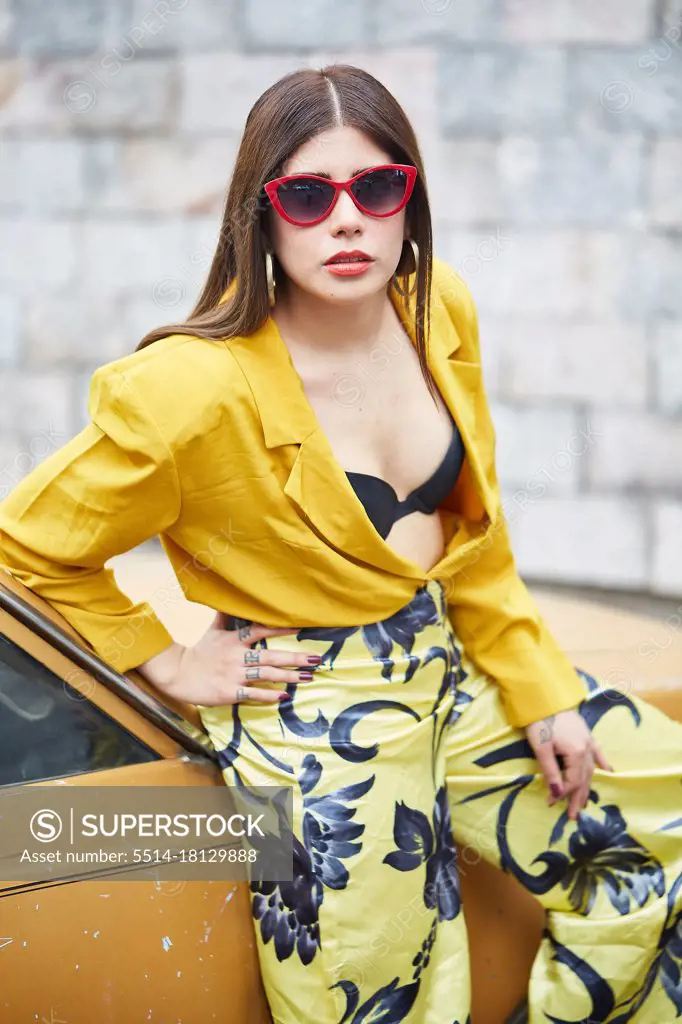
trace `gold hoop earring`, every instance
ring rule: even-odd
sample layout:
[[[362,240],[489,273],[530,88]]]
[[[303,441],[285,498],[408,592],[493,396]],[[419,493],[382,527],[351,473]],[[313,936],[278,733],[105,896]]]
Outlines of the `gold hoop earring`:
[[[276,287],[274,275],[273,255],[268,251],[265,252],[265,262],[269,304],[271,308],[275,306],[275,299]]]
[[[397,275],[394,274],[392,279],[394,287],[399,294],[406,298],[412,295],[416,292],[418,283],[419,257],[419,251],[417,243],[411,237],[406,241],[408,241],[412,249],[415,267],[415,278],[414,283],[410,290],[406,292],[401,288],[398,282]]]

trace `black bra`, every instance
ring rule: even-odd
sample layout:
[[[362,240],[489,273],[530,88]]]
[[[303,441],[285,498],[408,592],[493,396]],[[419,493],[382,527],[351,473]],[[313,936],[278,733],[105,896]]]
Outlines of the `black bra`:
[[[434,512],[449,493],[458,478],[465,452],[459,431],[453,418],[453,434],[449,448],[440,465],[428,480],[416,488],[402,502],[398,499],[395,489],[386,481],[379,477],[358,472],[346,472],[347,477],[378,533],[385,539],[396,521],[416,510],[428,514]]]

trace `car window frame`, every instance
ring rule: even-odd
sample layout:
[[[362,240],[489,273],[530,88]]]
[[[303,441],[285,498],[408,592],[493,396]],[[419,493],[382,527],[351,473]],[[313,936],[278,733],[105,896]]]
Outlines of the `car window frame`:
[[[65,657],[136,711],[149,723],[164,733],[190,754],[202,756],[219,765],[219,757],[207,733],[203,731],[125,675],[118,672],[95,653],[81,645],[56,622],[12,590],[0,580],[0,612],[5,612]]]

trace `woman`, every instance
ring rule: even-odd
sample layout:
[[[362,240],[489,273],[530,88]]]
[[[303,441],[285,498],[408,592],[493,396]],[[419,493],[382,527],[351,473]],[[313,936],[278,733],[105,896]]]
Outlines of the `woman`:
[[[466,933],[457,880],[456,847],[470,846],[515,875],[547,908],[547,930],[531,977],[530,1020],[666,1022],[682,1012],[680,904],[682,727],[642,701],[610,691],[572,665],[558,647],[517,574],[502,509],[494,458],[494,432],[483,388],[475,307],[463,280],[431,255],[431,225],[423,167],[413,130],[395,99],[368,73],[346,65],[292,73],[268,89],[249,113],[227,200],[220,240],[205,288],[187,323],[153,330],[130,355],[97,369],[91,384],[89,426],[25,478],[0,507],[0,555],[9,570],[53,604],[120,672],[135,666],[163,692],[198,705],[229,784],[292,786],[294,812],[294,881],[253,884],[252,907],[264,984],[276,1024],[465,1023],[470,999]],[[186,596],[218,610],[212,626],[193,648],[175,643],[147,604],[132,605],[103,567],[106,559],[159,533]]]

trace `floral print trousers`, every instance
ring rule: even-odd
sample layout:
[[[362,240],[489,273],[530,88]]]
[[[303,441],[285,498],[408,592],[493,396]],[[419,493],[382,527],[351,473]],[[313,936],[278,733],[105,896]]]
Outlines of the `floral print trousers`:
[[[594,771],[589,802],[575,823],[568,819],[565,800],[548,807],[546,784],[523,731],[509,726],[495,681],[475,668],[450,625],[440,583],[430,580],[400,611],[379,622],[354,628],[303,628],[295,635],[264,639],[258,646],[301,647],[324,657],[312,682],[288,685],[289,698],[278,706],[250,703],[199,709],[229,785],[293,786],[294,880],[251,883],[253,920],[264,986],[275,1024],[470,1024],[470,986],[467,938],[458,882],[458,851],[468,846],[512,875],[546,908],[546,928],[531,974],[528,996],[529,1024],[667,1023],[682,1016],[682,726],[637,697],[608,689],[582,670],[586,697],[578,708],[616,772]]]

